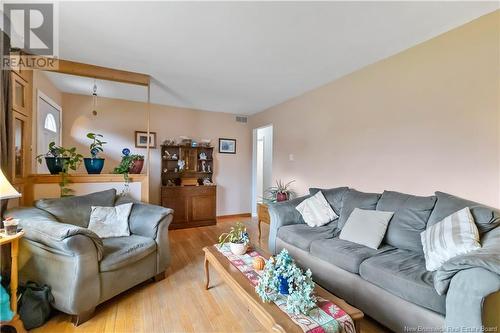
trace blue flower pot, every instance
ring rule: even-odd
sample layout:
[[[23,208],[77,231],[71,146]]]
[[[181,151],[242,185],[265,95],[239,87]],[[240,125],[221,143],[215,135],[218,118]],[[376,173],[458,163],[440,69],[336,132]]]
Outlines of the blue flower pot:
[[[100,174],[103,168],[105,159],[103,158],[84,158],[84,162],[86,170],[87,170],[88,174]]]
[[[284,276],[280,276],[278,277],[279,283],[279,293],[283,295],[289,295],[289,287],[287,278],[283,277]]]
[[[58,174],[63,171],[65,161],[69,160],[69,158],[51,157],[45,157],[46,164],[50,174]]]

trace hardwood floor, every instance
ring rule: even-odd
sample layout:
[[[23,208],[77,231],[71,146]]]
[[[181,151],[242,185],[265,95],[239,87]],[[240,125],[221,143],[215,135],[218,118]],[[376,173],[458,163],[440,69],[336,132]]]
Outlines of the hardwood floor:
[[[172,262],[165,279],[159,282],[145,282],[101,305],[96,308],[96,315],[89,321],[77,327],[72,326],[69,315],[59,313],[43,326],[32,331],[42,333],[98,332],[264,332],[263,328],[252,314],[243,306],[239,300],[215,273],[211,274],[211,290],[205,291],[204,286],[203,255],[202,247],[215,243],[220,233],[228,230],[232,223],[244,220],[252,240],[257,243],[257,221],[250,218],[220,218],[215,226],[170,231]],[[361,333],[390,332],[367,317],[361,324]],[[267,248],[268,225],[262,224],[262,241],[258,244],[262,247]]]

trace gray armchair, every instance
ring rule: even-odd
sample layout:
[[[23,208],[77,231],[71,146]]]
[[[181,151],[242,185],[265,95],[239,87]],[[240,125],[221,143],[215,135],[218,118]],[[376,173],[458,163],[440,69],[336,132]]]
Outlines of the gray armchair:
[[[90,213],[90,206],[115,206],[116,190],[109,190],[84,196],[42,200],[36,202],[35,207],[15,209],[7,212],[8,216],[19,218],[26,233],[20,245],[19,263],[20,282],[33,281],[51,286],[55,301],[54,308],[74,316],[74,323],[78,325],[91,317],[97,305],[134,286],[150,278],[163,279],[170,260],[168,233],[168,227],[172,220],[173,210],[143,203],[134,203],[129,218],[131,236],[101,239],[93,232],[87,229]]]

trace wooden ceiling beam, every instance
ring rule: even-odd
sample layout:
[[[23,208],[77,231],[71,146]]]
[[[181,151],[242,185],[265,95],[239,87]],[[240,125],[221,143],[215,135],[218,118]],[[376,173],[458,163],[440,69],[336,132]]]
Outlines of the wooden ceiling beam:
[[[67,60],[57,59],[56,64],[54,68],[45,68],[42,70],[48,71],[72,75],[87,77],[131,84],[145,86],[149,86],[150,82],[150,76],[146,74],[115,69],[82,63]]]

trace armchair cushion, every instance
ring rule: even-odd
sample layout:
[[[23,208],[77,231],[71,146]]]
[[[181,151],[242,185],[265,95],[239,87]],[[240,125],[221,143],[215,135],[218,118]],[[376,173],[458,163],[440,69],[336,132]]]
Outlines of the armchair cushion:
[[[98,261],[102,258],[103,250],[103,244],[101,239],[93,232],[85,228],[69,224],[59,222],[50,214],[40,209],[34,208],[19,208],[8,212],[8,215],[20,219],[20,225],[25,231],[25,238],[35,242],[43,244],[48,247],[60,250],[64,252],[70,252],[65,241],[68,238],[78,235],[82,235],[91,239],[96,248]]]
[[[125,266],[127,266],[145,257],[156,250],[156,243],[152,238],[134,235],[125,237],[119,237],[107,238],[103,240],[104,250],[103,258],[99,266],[101,272],[115,270]]]
[[[87,228],[89,223],[91,211],[91,206],[104,206],[109,207],[114,206],[116,191],[115,189],[111,189],[82,196],[67,197],[54,199],[42,199],[35,202],[35,206],[52,214],[61,222]]]

